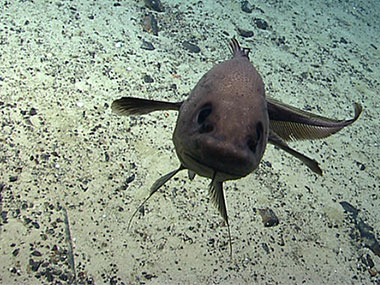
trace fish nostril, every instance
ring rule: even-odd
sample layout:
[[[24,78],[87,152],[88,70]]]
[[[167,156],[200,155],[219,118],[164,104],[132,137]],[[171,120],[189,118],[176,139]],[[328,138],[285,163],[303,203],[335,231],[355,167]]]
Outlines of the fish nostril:
[[[261,121],[257,123],[256,126],[256,141],[260,141],[263,136],[264,128],[262,123]]]
[[[251,137],[248,137],[247,141],[247,145],[250,150],[254,153],[256,153],[257,145],[258,145],[258,141]]]
[[[209,103],[204,104],[198,113],[197,118],[197,122],[199,126],[200,124],[199,133],[209,133],[213,131],[214,130],[214,126],[212,123],[208,122],[207,121],[208,116],[212,113],[212,105]]]
[[[262,139],[263,135],[263,124],[260,122],[256,124],[256,135],[255,137],[251,136],[248,136],[247,141],[247,145],[250,150],[254,153],[256,153],[257,149],[257,147]]]
[[[214,126],[210,123],[203,123],[200,128],[199,131],[199,133],[209,133],[213,131],[214,130]]]

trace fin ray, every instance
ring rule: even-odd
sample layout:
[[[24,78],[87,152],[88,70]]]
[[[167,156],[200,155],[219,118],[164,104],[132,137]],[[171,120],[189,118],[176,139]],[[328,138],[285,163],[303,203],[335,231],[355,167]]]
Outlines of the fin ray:
[[[280,138],[286,141],[293,140],[309,140],[325,138],[340,131],[343,128],[351,124],[357,120],[362,112],[362,108],[359,103],[355,103],[354,106],[355,114],[353,118],[348,120],[337,120],[328,118],[311,113],[280,102],[272,98],[267,98],[268,111],[270,122],[270,129],[274,131]]]
[[[174,110],[178,111],[182,104],[182,102],[169,102],[153,100],[139,98],[127,97],[123,97],[113,101],[111,105],[111,108],[114,113],[118,115],[122,115],[126,116],[133,115],[141,115],[150,113],[156,111],[170,110]]]
[[[319,166],[318,162],[289,147],[273,130],[270,130],[270,133],[268,138],[268,142],[276,146],[302,161],[308,168],[317,174],[322,176],[323,175],[323,171],[322,170]]]
[[[131,223],[133,219],[137,213],[141,208],[151,197],[154,193],[158,191],[160,187],[161,187],[169,180],[174,176],[180,171],[184,169],[185,169],[181,164],[180,167],[177,169],[161,177],[157,180],[155,182],[150,189],[150,193],[148,197],[143,200],[143,201],[136,209],[129,220],[127,228],[127,231],[129,231]]]

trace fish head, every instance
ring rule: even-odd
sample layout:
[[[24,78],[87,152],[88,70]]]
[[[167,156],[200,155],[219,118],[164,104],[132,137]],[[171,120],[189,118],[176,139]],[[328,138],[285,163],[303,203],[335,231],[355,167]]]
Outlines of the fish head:
[[[269,122],[264,87],[260,75],[257,81],[247,80],[242,73],[242,78],[213,72],[204,76],[190,94],[189,99],[182,104],[173,136],[173,140],[176,148],[177,154],[183,166],[202,176],[216,179],[222,181],[241,178],[247,175],[256,169],[264,154],[268,138]]]

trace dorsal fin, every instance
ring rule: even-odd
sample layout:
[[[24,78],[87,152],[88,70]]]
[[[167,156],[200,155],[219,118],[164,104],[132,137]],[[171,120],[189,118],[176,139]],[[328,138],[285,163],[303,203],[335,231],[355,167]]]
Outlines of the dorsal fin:
[[[249,55],[250,49],[248,48],[241,48],[241,47],[238,41],[234,38],[232,38],[229,43],[229,46],[231,50],[233,57],[239,56],[243,56],[248,58],[249,60]]]

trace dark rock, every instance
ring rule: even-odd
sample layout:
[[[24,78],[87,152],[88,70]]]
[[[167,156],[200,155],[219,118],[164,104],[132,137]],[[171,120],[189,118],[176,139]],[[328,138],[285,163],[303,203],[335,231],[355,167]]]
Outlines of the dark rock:
[[[189,51],[194,53],[198,53],[200,52],[200,48],[196,45],[186,41],[182,43],[183,47]]]
[[[375,265],[370,255],[368,253],[365,257],[364,254],[361,258],[362,263],[368,267],[371,268],[373,268]]]
[[[253,31],[244,30],[239,28],[238,27],[238,32],[240,36],[248,38],[249,37],[253,37],[254,34]]]
[[[20,249],[19,248],[15,249],[12,253],[12,255],[16,257],[19,253]]]
[[[68,275],[67,275],[64,273],[60,275],[59,278],[59,279],[63,281],[67,281],[68,279]]]
[[[255,24],[257,28],[265,30],[269,27],[268,23],[264,20],[259,18],[255,18],[254,20],[254,24]]]
[[[153,83],[154,81],[152,77],[150,75],[146,74],[143,79],[145,83]]]
[[[157,12],[164,12],[164,9],[160,1],[161,0],[144,0],[146,7],[148,7],[148,8]]]
[[[16,176],[11,176],[9,179],[10,182],[16,182],[18,179],[18,177]]]
[[[38,257],[43,255],[38,251],[36,250],[32,252],[31,255],[35,256],[39,256]]]
[[[33,224],[34,228],[39,229],[40,227],[40,225],[36,222],[32,222],[32,226]]]
[[[267,254],[271,253],[270,252],[270,250],[267,244],[265,243],[263,243],[261,244],[263,249],[264,249]]]
[[[31,270],[35,272],[38,271],[39,268],[42,263],[42,261],[35,261],[32,259],[30,259],[29,262],[29,264],[31,268]]]
[[[279,220],[272,209],[266,208],[264,209],[258,209],[260,215],[261,215],[263,223],[265,227],[271,227],[275,226],[279,224]]]
[[[241,7],[242,11],[246,12],[247,13],[252,13],[253,9],[252,5],[247,1],[242,1],[241,3]]]
[[[126,179],[126,183],[128,184],[134,181],[135,177],[135,174],[133,174]]]
[[[36,109],[32,107],[29,112],[29,115],[32,116],[36,115],[37,114],[37,110]]]
[[[0,217],[2,218],[4,224],[8,223],[8,217],[7,219],[8,212],[7,211],[3,211],[0,213]]]
[[[149,50],[154,50],[155,48],[152,43],[147,41],[143,40],[141,47],[142,49]]]
[[[146,16],[145,16],[142,23],[143,29],[143,31],[150,33],[156,36],[158,36],[158,26],[157,21],[154,16],[155,15],[150,14]]]

